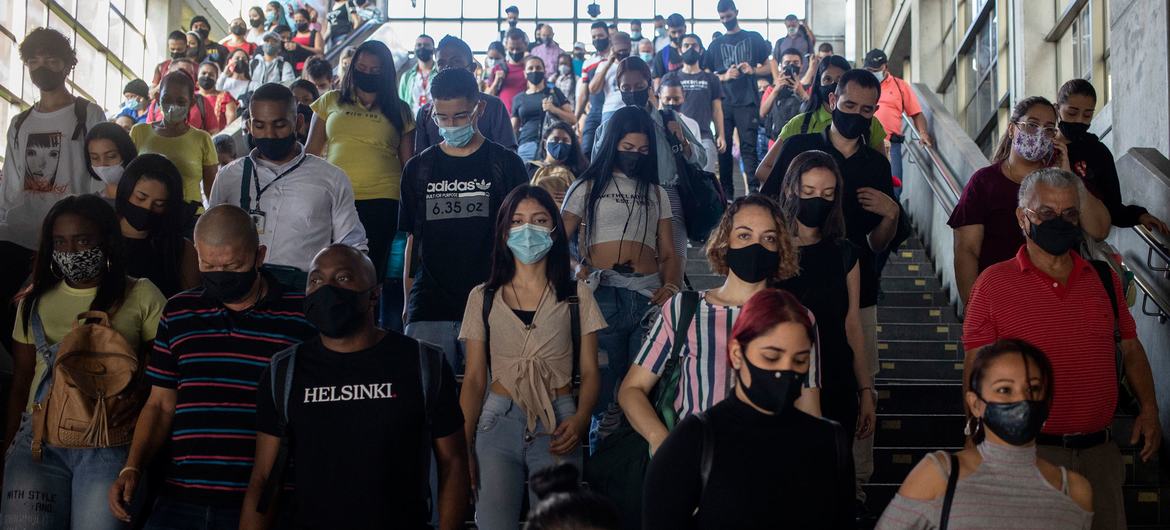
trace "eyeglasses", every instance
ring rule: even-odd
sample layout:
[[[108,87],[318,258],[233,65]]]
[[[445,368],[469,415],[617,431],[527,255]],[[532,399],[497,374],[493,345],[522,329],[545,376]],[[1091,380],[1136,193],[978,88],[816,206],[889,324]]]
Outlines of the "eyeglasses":
[[[1016,122],[1017,127],[1018,127],[1027,134],[1034,135],[1039,131],[1050,138],[1054,138],[1059,130],[1055,127],[1043,127],[1037,124],[1026,122]]]
[[[463,112],[450,116],[441,116],[436,114],[432,114],[432,119],[437,126],[444,127],[460,127],[469,123],[470,123],[473,112]]]
[[[1041,208],[1039,211],[1024,207],[1024,211],[1030,213],[1041,222],[1047,222],[1057,218],[1061,218],[1067,222],[1074,224],[1079,224],[1079,210],[1076,208],[1069,208],[1059,213],[1049,208]]]

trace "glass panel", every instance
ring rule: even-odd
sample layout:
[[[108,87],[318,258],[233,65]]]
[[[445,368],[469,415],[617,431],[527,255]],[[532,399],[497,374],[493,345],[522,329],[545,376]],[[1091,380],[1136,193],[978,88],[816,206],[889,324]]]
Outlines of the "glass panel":
[[[423,22],[419,21],[399,21],[392,24],[386,24],[380,29],[379,39],[392,49],[413,49],[414,41],[418,35],[424,33]],[[438,39],[442,39],[441,35]]]
[[[802,0],[769,0],[768,7],[769,11],[768,15],[771,20],[781,20],[789,14],[794,14],[802,19],[805,19],[805,2]],[[743,13],[741,8],[741,14]]]
[[[516,6],[519,11],[519,16],[521,21],[518,26],[526,31],[530,31],[535,24],[531,22],[525,25],[524,21],[534,21],[537,15],[536,0],[500,0],[501,8],[501,14],[508,6]],[[443,5],[443,0],[434,0],[436,4]]]
[[[120,11],[125,12],[126,0],[110,0],[110,4],[115,7]]]
[[[148,84],[151,80],[150,77],[153,72],[148,70],[148,66],[145,62],[145,43],[141,36],[135,32],[127,28],[124,33],[125,37],[124,47],[125,53],[121,58],[125,64],[134,71],[139,73]]]
[[[462,38],[475,52],[486,51],[488,45],[492,42],[498,40],[499,36],[496,22],[464,22],[462,29]]]
[[[694,25],[694,33],[700,37],[703,41],[704,46],[709,47],[713,38],[712,33],[717,32],[722,33],[725,29],[722,24],[717,21],[713,22],[696,22]]]
[[[11,87],[15,87],[20,84],[22,64],[18,59],[18,55],[17,44],[7,37],[7,35],[0,35],[0,57],[10,58],[5,62],[8,63],[0,67],[0,86]],[[1,120],[0,123],[8,123]]]
[[[48,27],[59,31],[76,46],[74,30],[68,23],[54,12],[50,10],[48,14]]]
[[[676,13],[683,15],[689,21],[691,13],[691,0],[655,0],[655,10],[657,14],[661,14],[665,17],[669,17],[671,14]]]
[[[20,17],[20,12],[17,8],[17,4],[24,2],[14,1],[5,1],[0,4],[0,25],[6,28],[14,35],[23,35],[27,33],[23,30],[23,21]],[[9,55],[1,55],[4,57],[12,57]]]
[[[973,138],[977,137],[990,120],[995,118],[996,112],[995,89],[995,76],[991,75],[986,78],[983,83],[979,86],[967,108],[967,124],[968,134]]]
[[[628,0],[624,2],[618,1],[617,14],[621,20],[639,20],[643,23],[642,32],[652,34],[653,28],[652,21],[655,14],[653,1],[642,0],[630,1]],[[628,31],[628,27],[624,24],[618,24],[622,31]]]
[[[112,63],[107,65],[106,74],[106,91],[103,99],[98,102],[109,112],[115,111],[120,108],[123,95],[122,91],[126,81],[117,68]]]
[[[428,5],[428,0],[417,0],[415,3],[410,0],[389,0],[387,13],[389,18],[422,18],[424,15],[424,7]],[[442,7],[442,2],[435,2],[436,6],[431,6],[433,9]],[[457,16],[459,13],[453,13],[449,16]],[[443,9],[437,9],[439,12]]]
[[[94,5],[88,5],[84,7],[79,7],[78,12],[75,16],[82,27],[89,31],[99,42],[106,42],[109,26],[102,21],[107,20],[108,14],[113,12],[109,8],[107,3],[103,1]]]
[[[111,9],[108,13],[109,29],[109,35],[106,41],[106,46],[114,56],[121,58],[123,53],[123,34],[125,26],[122,18],[115,12]]]
[[[563,0],[552,0],[554,1],[545,0],[538,5],[538,15],[541,19],[560,18],[573,18],[573,6],[571,2],[567,2]],[[586,12],[582,10],[578,16],[587,17]]]
[[[600,9],[599,19],[609,21],[614,15],[614,2],[611,0],[576,0],[578,7],[578,15],[582,21],[587,21],[592,22],[587,10],[589,5],[596,3]],[[507,5],[507,0],[502,0]]]
[[[573,25],[569,22],[548,22],[547,25],[551,26],[554,34],[553,37],[555,42],[565,51],[571,51],[572,46],[575,39],[573,32]]]
[[[106,60],[105,56],[84,39],[79,39],[73,43],[77,53],[78,63],[73,73],[73,81],[80,85],[101,105],[104,95]]]
[[[147,0],[125,0],[125,9],[123,12],[127,19],[140,31],[145,31],[146,25],[146,11]]]
[[[592,45],[592,40],[590,32],[592,21],[584,21],[576,24],[576,40],[585,43],[587,53],[591,53],[595,51]],[[566,47],[562,43],[562,48]],[[573,44],[569,44],[570,47]]]
[[[461,23],[457,21],[443,21],[431,20],[425,22],[424,30],[423,32],[433,37],[438,42],[447,34],[458,36],[462,35]],[[413,50],[414,46],[414,40],[418,35],[400,35],[404,38],[403,42],[409,49]],[[473,47],[477,44],[472,41],[466,41]]]
[[[756,0],[737,2],[737,6],[739,10],[739,19],[759,19],[763,20],[768,18],[767,3]],[[717,2],[709,2],[714,6]],[[785,15],[779,15],[780,18]]]
[[[499,0],[464,0],[462,6],[462,16],[466,18],[481,18],[495,20],[502,17],[502,9],[499,5]],[[436,2],[432,8],[437,7],[440,3]]]
[[[35,0],[26,0],[26,24],[24,34],[26,34],[37,27],[44,27],[46,23],[46,15],[47,9],[45,5],[39,1]]]
[[[694,18],[697,19],[718,20],[717,2],[702,0],[694,2]],[[703,37],[706,38],[708,35]]]

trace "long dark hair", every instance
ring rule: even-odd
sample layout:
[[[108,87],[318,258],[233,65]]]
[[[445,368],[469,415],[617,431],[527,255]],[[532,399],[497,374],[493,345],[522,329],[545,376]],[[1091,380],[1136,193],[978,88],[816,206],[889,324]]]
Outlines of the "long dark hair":
[[[502,202],[496,223],[492,257],[492,269],[485,287],[489,289],[497,289],[512,281],[516,271],[514,256],[507,243],[511,227],[512,217],[520,203],[527,199],[535,200],[548,212],[554,226],[552,232],[553,245],[545,258],[546,264],[546,277],[555,290],[559,302],[572,294],[571,286],[573,282],[571,273],[568,241],[563,221],[556,203],[548,192],[541,188],[525,184],[513,189]]]
[[[851,70],[852,66],[845,58],[838,55],[833,55],[826,58],[819,63],[812,86],[810,90],[810,96],[801,107],[801,111],[805,113],[814,112],[828,102],[826,98],[822,98],[820,94],[821,79],[825,71],[830,67],[836,67],[842,69],[845,73]]]
[[[1040,96],[1032,96],[1019,101],[1013,108],[1008,125],[1001,138],[997,146],[991,161],[994,165],[1008,159],[1012,148],[1013,134],[1017,126],[1015,124],[1020,121],[1027,112],[1036,106],[1046,106],[1052,110],[1055,116],[1060,116],[1055,107],[1047,98]]]
[[[91,141],[102,139],[112,141],[122,160],[121,165],[125,168],[137,155],[137,149],[128,132],[120,126],[112,122],[102,122],[91,127],[85,137],[85,146],[87,151]],[[92,178],[100,180],[93,169],[92,163],[87,153],[84,158],[86,168]]]
[[[651,186],[659,184],[657,163],[655,126],[645,109],[629,106],[625,106],[615,112],[607,123],[605,133],[595,156],[574,187],[589,182],[588,195],[584,211],[585,241],[590,243],[598,203],[612,180],[618,156],[618,146],[625,135],[632,133],[641,133],[647,137],[649,149],[636,175],[626,175],[637,182],[636,195],[650,199]],[[647,214],[646,218],[647,224],[658,221]],[[572,187],[568,193],[574,193]]]
[[[532,476],[530,483],[537,500],[530,510],[526,529],[531,530],[617,530],[623,527],[616,506],[608,498],[581,487],[579,473],[573,464],[563,463],[556,466],[539,471]]]
[[[779,201],[791,234],[797,234],[796,223],[800,205],[802,182],[803,175],[814,169],[824,169],[835,175],[836,185],[830,215],[820,230],[822,240],[833,241],[845,237],[845,228],[842,203],[845,188],[842,175],[837,164],[831,155],[819,150],[810,150],[797,155],[788,167],[781,185]]]
[[[356,85],[353,74],[361,54],[368,53],[377,57],[381,65],[379,89],[375,99],[378,106],[382,113],[401,135],[404,124],[403,114],[410,108],[400,99],[397,88],[397,76],[395,64],[392,54],[386,45],[379,41],[373,40],[367,40],[357,47],[349,64],[341,83],[340,92],[340,103],[356,104]]]
[[[161,215],[160,223],[149,231],[148,239],[163,261],[162,266],[164,277],[157,285],[168,297],[179,291],[179,278],[183,253],[186,247],[182,228],[190,225],[192,220],[186,216],[189,210],[183,200],[183,188],[181,174],[175,165],[163,155],[148,153],[139,156],[127,168],[118,186],[115,202],[115,208],[119,213],[129,207],[129,200],[138,181],[142,179],[154,180],[163,184],[167,191],[165,210]]]
[[[565,132],[571,139],[570,155],[563,163],[575,176],[579,176],[583,174],[587,167],[587,162],[582,150],[579,139],[572,126],[567,123],[562,121],[558,121],[548,127],[545,131],[540,143],[537,159],[544,160],[547,150],[547,143],[548,139],[554,131],[559,130]]]
[[[1028,359],[1036,363],[1044,390],[1044,397],[1040,400],[1051,406],[1053,395],[1054,376],[1051,363],[1043,351],[1026,341],[1017,339],[1001,339],[994,343],[986,346],[977,351],[972,362],[969,379],[965,382],[966,390],[982,397],[980,388],[986,367],[995,360],[1006,355],[1018,354],[1024,359],[1026,374],[1028,370],[1027,365]],[[985,437],[985,429],[977,428],[972,434],[972,438],[975,443],[981,443]],[[1026,375],[1029,379],[1025,384],[1030,389],[1030,374]]]
[[[105,200],[94,195],[88,194],[63,198],[51,208],[42,223],[37,253],[34,262],[31,283],[16,298],[22,301],[21,315],[23,326],[27,329],[30,323],[32,309],[40,297],[63,280],[55,273],[52,256],[54,248],[53,231],[57,219],[64,215],[72,214],[82,218],[96,226],[102,238],[100,246],[107,260],[107,270],[103,273],[94,299],[90,305],[90,310],[113,313],[124,299],[128,284],[125,271],[124,244],[118,219],[113,209]]]

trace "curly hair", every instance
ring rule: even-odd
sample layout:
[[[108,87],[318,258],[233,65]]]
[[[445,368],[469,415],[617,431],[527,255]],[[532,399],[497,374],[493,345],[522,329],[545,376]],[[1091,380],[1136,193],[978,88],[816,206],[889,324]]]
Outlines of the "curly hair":
[[[42,54],[62,60],[67,68],[71,68],[77,64],[77,55],[68,38],[55,29],[37,27],[28,34],[19,46],[19,55],[22,62],[27,63],[38,54]]]
[[[777,248],[780,258],[778,269],[771,280],[783,280],[796,276],[799,270],[799,258],[793,242],[793,237],[779,205],[771,198],[761,195],[749,195],[736,199],[726,210],[708,241],[705,251],[707,259],[712,271],[725,277],[730,271],[725,258],[729,248],[735,215],[747,207],[759,207],[768,212],[776,225],[777,235]]]

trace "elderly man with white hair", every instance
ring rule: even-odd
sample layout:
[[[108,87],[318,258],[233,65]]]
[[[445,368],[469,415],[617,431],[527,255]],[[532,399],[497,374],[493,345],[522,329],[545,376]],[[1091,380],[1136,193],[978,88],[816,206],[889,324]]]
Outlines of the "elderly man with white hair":
[[[1050,408],[1022,405],[1009,414],[1020,429],[1039,429],[1036,454],[1049,462],[1082,473],[1091,483],[1093,494],[1094,530],[1126,528],[1122,489],[1124,466],[1115,435],[1139,446],[1143,461],[1155,455],[1162,440],[1150,364],[1136,333],[1135,323],[1125,304],[1119,279],[1105,263],[1086,260],[1075,251],[1083,235],[1080,220],[1087,194],[1081,179],[1066,171],[1049,167],[1028,175],[1021,184],[1015,217],[1026,239],[1015,257],[988,267],[976,280],[964,321],[965,375],[977,350],[1002,338],[1022,339],[1040,348],[1052,360],[1055,392]],[[1110,428],[1118,401],[1119,375],[1124,374],[1141,407],[1131,433],[1112,433]]]

